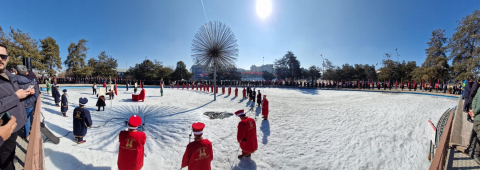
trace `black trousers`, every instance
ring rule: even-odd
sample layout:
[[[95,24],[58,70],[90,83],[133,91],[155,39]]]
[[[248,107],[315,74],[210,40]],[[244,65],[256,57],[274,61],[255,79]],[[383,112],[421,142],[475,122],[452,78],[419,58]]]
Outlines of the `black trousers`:
[[[97,92],[96,89],[93,89],[93,93],[94,95],[98,93]]]
[[[14,164],[13,162],[15,155],[16,144],[16,140],[18,136],[18,132],[15,132],[11,134],[10,138],[7,139],[1,147],[0,145],[0,169],[3,170],[15,170]]]

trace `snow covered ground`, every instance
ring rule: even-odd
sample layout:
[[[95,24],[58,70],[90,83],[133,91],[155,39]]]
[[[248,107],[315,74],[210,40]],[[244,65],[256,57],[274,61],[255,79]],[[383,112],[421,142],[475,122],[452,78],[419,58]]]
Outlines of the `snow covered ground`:
[[[58,169],[98,170],[117,169],[118,135],[120,131],[126,129],[125,122],[132,114],[145,115],[147,140],[145,149],[146,155],[143,169],[150,170],[169,169],[179,169],[185,148],[189,141],[190,124],[197,121],[205,122],[204,136],[213,142],[214,159],[212,163],[212,169],[233,169],[237,170],[250,169],[363,169],[425,169],[429,168],[427,121],[429,117],[435,124],[444,111],[455,106],[457,99],[408,94],[401,94],[302,89],[262,89],[262,94],[266,94],[270,102],[270,113],[268,122],[261,119],[260,108],[256,107],[246,115],[253,117],[260,115],[257,121],[258,151],[253,154],[251,158],[237,159],[239,146],[236,140],[236,129],[239,119],[233,116],[222,120],[218,119],[212,120],[202,114],[208,111],[226,111],[232,113],[239,109],[249,110],[249,102],[238,97],[224,95],[220,94],[214,103],[212,93],[187,90],[165,89],[161,98],[159,89],[147,88],[146,102],[134,102],[130,101],[133,88],[126,92],[124,88],[119,89],[119,96],[115,96],[112,108],[108,99],[105,111],[96,111],[96,99],[92,94],[91,89],[68,89],[69,107],[68,118],[61,117],[60,108],[55,107],[52,96],[42,96],[42,110],[47,127],[58,136],[64,136],[58,145],[48,142],[44,144],[46,169]],[[77,145],[72,134],[72,114],[74,107],[78,106],[78,97],[88,97],[89,102],[86,106],[91,112],[94,128],[89,129],[85,138],[86,144]]]

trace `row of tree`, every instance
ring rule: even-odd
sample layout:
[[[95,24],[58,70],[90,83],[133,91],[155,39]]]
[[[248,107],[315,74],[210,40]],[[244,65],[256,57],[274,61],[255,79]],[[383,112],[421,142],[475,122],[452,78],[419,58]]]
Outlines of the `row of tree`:
[[[126,78],[132,79],[151,80],[189,80],[193,75],[187,70],[186,66],[183,61],[178,61],[175,69],[168,67],[163,66],[163,63],[156,60],[152,61],[146,58],[142,63],[137,64],[133,67],[130,67],[125,74]]]
[[[10,28],[10,32],[4,32],[0,26],[0,42],[5,43],[8,47],[8,52],[10,59],[7,67],[13,68],[17,65],[23,64],[22,62],[22,58],[28,57],[32,59],[32,67],[38,71],[46,74],[50,76],[55,76],[57,72],[63,69],[62,64],[66,67],[66,75],[76,77],[85,77],[89,76],[100,77],[116,76],[117,60],[103,52],[98,55],[98,59],[92,58],[86,61],[88,48],[86,46],[88,41],[84,39],[79,40],[78,43],[71,43],[68,47],[68,54],[66,59],[62,62],[60,55],[60,49],[55,39],[51,37],[47,37],[38,41],[34,39],[27,33],[25,33],[18,29]]]
[[[395,61],[391,59],[391,54],[385,53],[382,62],[382,67],[377,70],[374,65],[353,64],[355,65],[343,64],[341,67],[333,65],[327,58],[322,66],[324,70],[313,65],[307,69],[301,68],[300,63],[292,52],[289,51],[284,57],[275,61],[275,69],[277,78],[284,79],[304,79],[309,78],[313,80],[320,77],[320,71],[324,72],[323,79],[330,80],[373,80],[390,81],[412,80],[421,81],[438,80],[442,81],[455,80],[464,80],[471,76],[479,76],[480,72],[480,11],[476,10],[472,14],[465,17],[458,21],[458,25],[456,31],[449,40],[445,35],[445,31],[440,29],[432,31],[432,36],[427,44],[429,48],[425,49],[426,54],[426,58],[420,68],[415,61]],[[453,62],[449,66],[449,60]]]

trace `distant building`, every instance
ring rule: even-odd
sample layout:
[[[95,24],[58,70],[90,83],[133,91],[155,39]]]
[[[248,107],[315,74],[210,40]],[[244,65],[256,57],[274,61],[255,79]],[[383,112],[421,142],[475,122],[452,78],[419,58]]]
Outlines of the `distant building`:
[[[263,71],[266,71],[270,73],[274,73],[273,64],[265,64],[267,65],[263,65],[258,67],[254,65],[251,66],[250,69],[251,72],[258,72],[263,73]]]
[[[192,79],[195,80],[207,80],[209,78],[208,74],[208,70],[203,68],[205,67],[202,65],[192,65],[190,71],[193,75]]]
[[[241,68],[237,68],[237,72],[246,72],[250,70],[246,70]]]
[[[127,69],[121,69],[117,68],[116,71],[119,77],[119,78],[123,78],[125,75],[125,73],[129,70]]]

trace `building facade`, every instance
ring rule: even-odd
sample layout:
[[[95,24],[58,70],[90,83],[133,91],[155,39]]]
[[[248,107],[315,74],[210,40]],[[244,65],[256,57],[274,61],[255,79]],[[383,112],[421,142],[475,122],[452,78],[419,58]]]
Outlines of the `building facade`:
[[[204,69],[203,65],[192,65],[190,71],[193,74],[192,79],[195,80],[207,80],[209,78],[208,75],[208,70],[206,69]]]
[[[250,71],[252,72],[256,72],[263,73],[263,71],[266,71],[270,73],[274,73],[273,64],[267,64],[265,65],[259,66],[253,65],[250,67]]]

